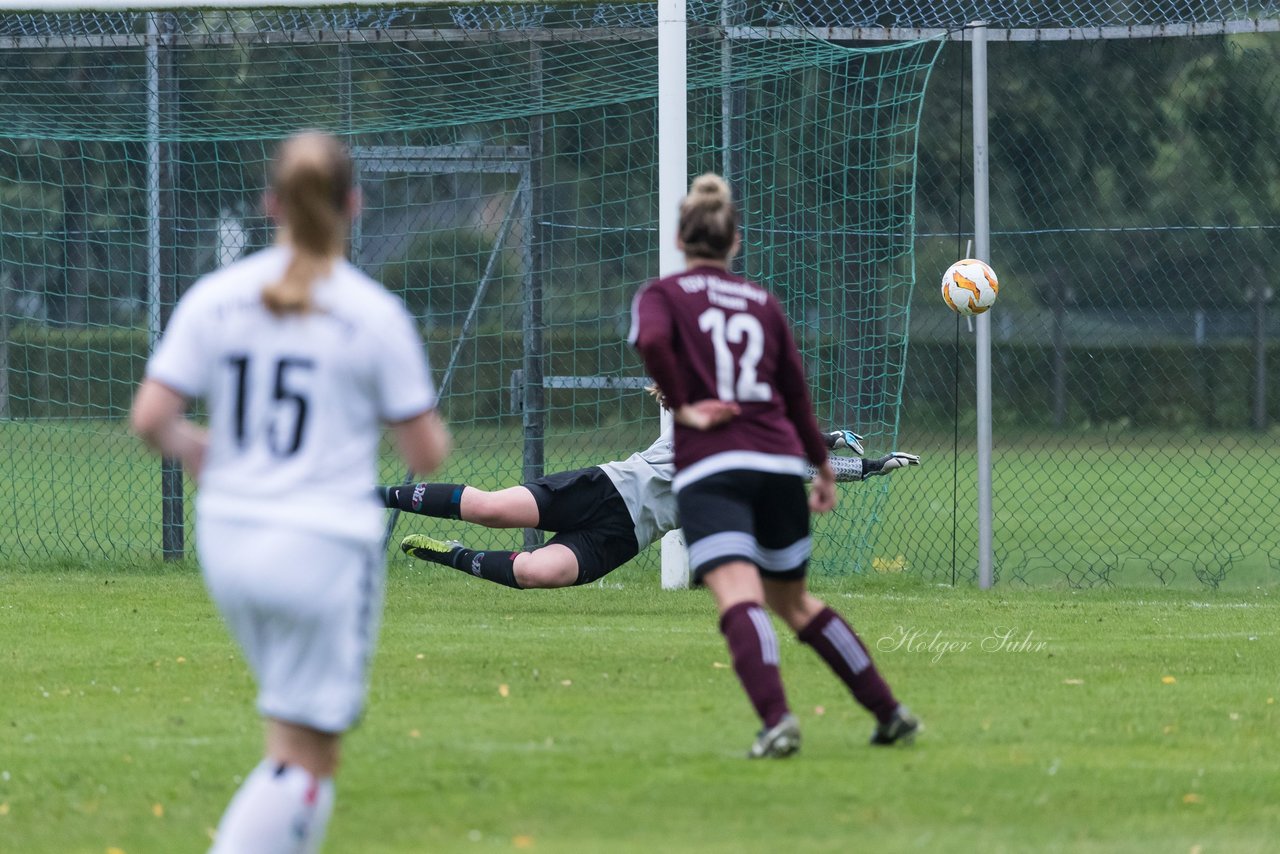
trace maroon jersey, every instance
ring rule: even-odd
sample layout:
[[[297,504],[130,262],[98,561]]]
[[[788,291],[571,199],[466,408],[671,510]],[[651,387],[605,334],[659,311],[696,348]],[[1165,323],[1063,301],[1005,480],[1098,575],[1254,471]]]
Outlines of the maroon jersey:
[[[757,285],[714,266],[700,266],[650,282],[635,297],[629,341],[638,349],[652,378],[658,383],[672,408],[712,397],[739,403],[740,415],[708,432],[675,425],[675,488],[719,471],[742,469],[806,475],[805,460],[818,467],[827,460],[827,451],[816,421],[801,360],[786,318],[776,299]]]

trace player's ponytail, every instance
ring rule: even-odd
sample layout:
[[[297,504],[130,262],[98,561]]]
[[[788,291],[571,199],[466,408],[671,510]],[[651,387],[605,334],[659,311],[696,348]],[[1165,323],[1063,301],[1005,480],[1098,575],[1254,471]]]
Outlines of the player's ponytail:
[[[721,261],[728,258],[733,249],[739,225],[739,213],[733,201],[728,183],[718,175],[707,172],[694,180],[680,210],[678,234],[686,256]]]
[[[294,136],[282,144],[272,168],[271,190],[276,200],[278,219],[293,253],[282,278],[264,289],[261,297],[267,308],[275,315],[303,313],[312,310],[312,289],[316,280],[328,274],[335,260],[342,255],[350,221],[350,198],[353,171],[349,155],[337,139],[326,134],[310,132]]]

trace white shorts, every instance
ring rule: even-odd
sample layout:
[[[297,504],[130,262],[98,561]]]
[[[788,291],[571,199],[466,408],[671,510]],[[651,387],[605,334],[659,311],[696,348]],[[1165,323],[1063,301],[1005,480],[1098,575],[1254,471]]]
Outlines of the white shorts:
[[[198,524],[198,553],[208,591],[244,653],[259,685],[258,709],[264,716],[330,733],[341,733],[356,723],[362,711],[382,608],[385,571],[381,546],[264,524],[201,519]]]

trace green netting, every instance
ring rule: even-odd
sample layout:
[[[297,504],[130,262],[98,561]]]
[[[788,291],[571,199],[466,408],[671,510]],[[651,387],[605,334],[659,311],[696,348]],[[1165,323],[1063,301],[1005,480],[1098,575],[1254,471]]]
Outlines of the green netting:
[[[1274,300],[1280,218],[1275,140],[1280,132],[1280,33],[1226,37],[992,44],[990,54],[992,260],[1002,280],[1001,297],[991,314],[993,355],[995,569],[1004,582],[1071,585],[1272,586],[1280,579],[1280,532],[1274,523],[1280,479],[1276,424],[1280,416],[1280,328]],[[971,581],[976,573],[973,334],[937,301],[937,273],[965,250],[971,224],[968,50],[955,42],[946,48],[932,79],[921,136],[917,201],[919,282],[913,306],[901,444],[925,456],[926,466],[896,480],[878,552],[888,566],[945,581]]]
[[[783,2],[691,3],[691,169],[727,173],[745,208],[744,270],[778,292],[799,328],[823,421],[864,431],[874,452],[897,447],[924,455],[925,465],[869,489],[846,487],[840,516],[820,521],[819,563],[825,571],[907,572],[945,583],[972,581],[976,568],[973,337],[936,298],[937,274],[964,251],[972,230],[967,46],[948,42],[931,76],[936,41],[857,50],[808,37],[832,27],[954,29],[978,17],[1001,29],[990,44],[993,259],[1004,287],[994,312],[995,560],[1000,580],[1040,584],[1260,585],[1280,580],[1280,535],[1272,522],[1280,481],[1280,352],[1274,300],[1280,176],[1273,142],[1280,134],[1280,20],[1274,3]],[[346,134],[359,154],[368,210],[353,241],[353,257],[400,292],[421,319],[439,378],[450,369],[445,405],[463,449],[442,477],[490,486],[626,454],[652,439],[657,415],[632,386],[641,369],[623,342],[631,294],[657,267],[655,5],[523,3],[504,5],[1,16],[0,250],[0,554],[28,559],[151,554],[162,544],[162,496],[169,500],[168,548],[178,548],[179,487],[123,433],[122,417],[149,347],[151,308],[163,315],[197,274],[270,238],[257,203],[264,160],[277,138],[306,125]]]
[[[837,0],[687,0],[690,20],[704,23],[861,28],[955,29],[980,20],[995,28],[1045,29],[1158,26],[1275,20],[1280,8],[1274,0],[1093,0]],[[467,31],[504,31],[546,29],[653,28],[657,20],[657,4],[638,2],[563,3],[517,0],[505,3],[416,7],[386,6],[251,9],[218,16],[200,10],[171,13],[172,30],[205,36],[252,31],[288,33],[350,29],[389,31],[408,28],[449,28]],[[7,14],[0,22],[0,37],[124,36],[147,32],[146,11],[88,11],[56,14],[38,12]],[[211,9],[219,5],[211,0],[203,5]]]
[[[187,484],[168,476],[125,435],[122,420],[159,319],[196,276],[271,239],[258,203],[265,160],[277,139],[303,127],[324,127],[346,135],[356,156],[367,207],[352,241],[352,258],[403,296],[421,321],[460,450],[441,477],[491,488],[536,474],[618,458],[649,444],[659,425],[655,408],[634,385],[642,369],[624,342],[631,296],[657,267],[656,52],[652,7],[559,6],[529,29],[484,27],[455,8],[0,18],[11,38],[0,45],[7,83],[0,96],[0,257],[4,278],[0,490],[11,507],[0,533],[0,552],[31,559],[76,555],[119,557],[184,549]],[[691,172],[713,169],[729,176],[743,204],[746,236],[743,271],[770,283],[797,323],[824,423],[856,427],[881,448],[892,444],[898,425],[912,269],[915,148],[921,105],[939,40],[855,49],[816,39],[726,34],[709,15],[695,20],[689,51]],[[818,554],[826,572],[869,566],[882,487],[849,490],[840,517],[823,521]]]
[[[389,41],[381,30],[338,30],[341,41],[280,45],[274,31],[257,31],[210,40],[184,34],[160,37],[165,49],[149,55],[142,35],[133,48],[68,53],[61,45],[0,52],[4,75],[14,83],[0,90],[0,110],[9,117],[7,136],[49,139],[138,140],[148,139],[148,90],[164,88],[167,112],[158,138],[184,140],[275,139],[301,126],[351,133],[412,133],[528,115],[534,90],[529,52],[536,47],[541,74],[537,95],[543,114],[653,99],[657,82],[653,29],[631,32],[600,30],[598,39],[486,40],[480,35],[448,42]],[[794,70],[842,61],[842,50],[820,39],[756,39],[738,42],[731,67],[724,69],[718,47],[690,51],[688,73],[692,89],[713,89],[729,81],[785,76]]]

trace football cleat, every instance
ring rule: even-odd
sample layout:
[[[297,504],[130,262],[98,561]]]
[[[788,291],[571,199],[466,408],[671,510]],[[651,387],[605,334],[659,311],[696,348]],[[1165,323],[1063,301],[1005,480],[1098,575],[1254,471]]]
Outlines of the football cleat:
[[[878,724],[872,734],[869,743],[874,746],[890,746],[900,742],[906,744],[913,743],[915,736],[924,729],[922,724],[905,706],[899,705],[888,722]]]
[[[410,556],[422,560],[452,566],[451,560],[454,550],[462,545],[455,541],[443,541],[419,534],[405,536],[400,545],[401,551]]]
[[[760,732],[746,756],[751,759],[766,758],[786,758],[800,750],[801,735],[796,717],[787,713],[776,725]]]

